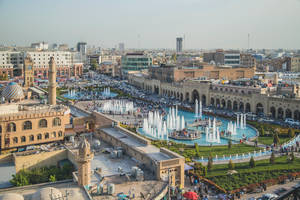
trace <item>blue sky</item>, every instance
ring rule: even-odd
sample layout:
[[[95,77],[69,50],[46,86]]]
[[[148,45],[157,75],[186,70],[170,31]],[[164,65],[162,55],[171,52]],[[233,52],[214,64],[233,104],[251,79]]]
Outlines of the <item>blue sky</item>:
[[[140,48],[175,48],[175,37],[185,35],[186,40],[184,46],[186,48],[247,48],[247,35],[250,34],[250,48],[295,48],[300,49],[300,0],[0,0],[0,44],[28,45],[32,42],[45,41],[52,43],[67,43],[72,47],[79,41],[85,41],[92,45],[107,47],[113,47],[120,42],[124,42],[127,48],[137,48],[140,41]]]

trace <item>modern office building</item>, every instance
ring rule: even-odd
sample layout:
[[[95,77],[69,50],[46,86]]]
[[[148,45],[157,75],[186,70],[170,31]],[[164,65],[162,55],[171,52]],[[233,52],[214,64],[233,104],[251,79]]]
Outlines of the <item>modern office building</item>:
[[[122,74],[125,76],[129,73],[136,71],[139,71],[147,69],[152,66],[152,57],[151,57],[148,55],[144,54],[144,52],[136,52],[134,53],[127,53],[126,55],[122,56],[121,61]]]
[[[124,52],[125,50],[125,44],[123,43],[119,43],[119,50],[120,52]]]
[[[77,45],[77,51],[81,53],[82,55],[86,55],[87,53],[87,43],[85,42],[78,42]]]
[[[182,37],[178,37],[177,39],[176,37],[176,51],[177,53],[181,53],[183,49],[183,38]]]
[[[40,42],[36,43],[33,43],[31,44],[31,48],[33,48],[37,50],[48,50],[49,46],[48,43],[44,42]]]
[[[295,72],[300,72],[300,55],[293,57],[289,57],[288,60],[288,67],[287,65],[288,71]]]

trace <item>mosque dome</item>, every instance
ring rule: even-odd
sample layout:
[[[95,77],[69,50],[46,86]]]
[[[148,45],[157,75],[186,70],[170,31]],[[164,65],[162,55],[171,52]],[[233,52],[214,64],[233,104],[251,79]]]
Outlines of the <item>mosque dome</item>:
[[[7,193],[2,196],[0,196],[0,200],[24,200],[23,196],[19,194],[13,193]]]
[[[7,100],[17,100],[24,99],[24,95],[22,87],[18,85],[18,84],[14,82],[10,82],[4,89],[2,92],[2,97],[3,97]]]
[[[34,194],[33,193],[32,200],[47,200],[58,199],[62,199],[63,197],[62,193],[57,189],[52,187],[45,187],[47,188],[43,188],[39,190]]]

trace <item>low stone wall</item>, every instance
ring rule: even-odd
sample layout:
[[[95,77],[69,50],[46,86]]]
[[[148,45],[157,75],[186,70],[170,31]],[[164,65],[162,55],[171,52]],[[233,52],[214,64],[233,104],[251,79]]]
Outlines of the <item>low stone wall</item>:
[[[77,168],[77,164],[75,159],[76,157],[75,153],[74,153],[68,149],[62,149],[64,150],[59,150],[48,152],[43,152],[36,154],[32,154],[28,155],[24,154],[14,154],[12,155],[16,170],[16,173],[23,169],[30,169],[43,167],[57,165],[58,162],[62,160],[67,159]]]
[[[13,160],[13,155],[11,154],[2,154],[4,155],[0,155],[0,164],[4,163],[8,163],[13,162],[14,158]]]

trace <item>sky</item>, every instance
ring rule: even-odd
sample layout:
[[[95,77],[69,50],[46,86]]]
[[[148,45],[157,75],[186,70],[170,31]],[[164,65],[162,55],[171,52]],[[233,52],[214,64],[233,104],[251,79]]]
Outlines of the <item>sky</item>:
[[[300,0],[0,0],[0,44],[9,45],[28,46],[33,42],[44,41],[57,44],[66,43],[72,48],[80,41],[84,41],[91,45],[100,46],[104,48],[116,47],[117,43],[124,42],[126,48],[170,48],[175,49],[176,37],[185,37],[183,48],[188,49],[208,49],[219,48],[246,49],[248,45],[248,34],[250,34],[250,48],[258,49],[267,48],[300,49]]]

